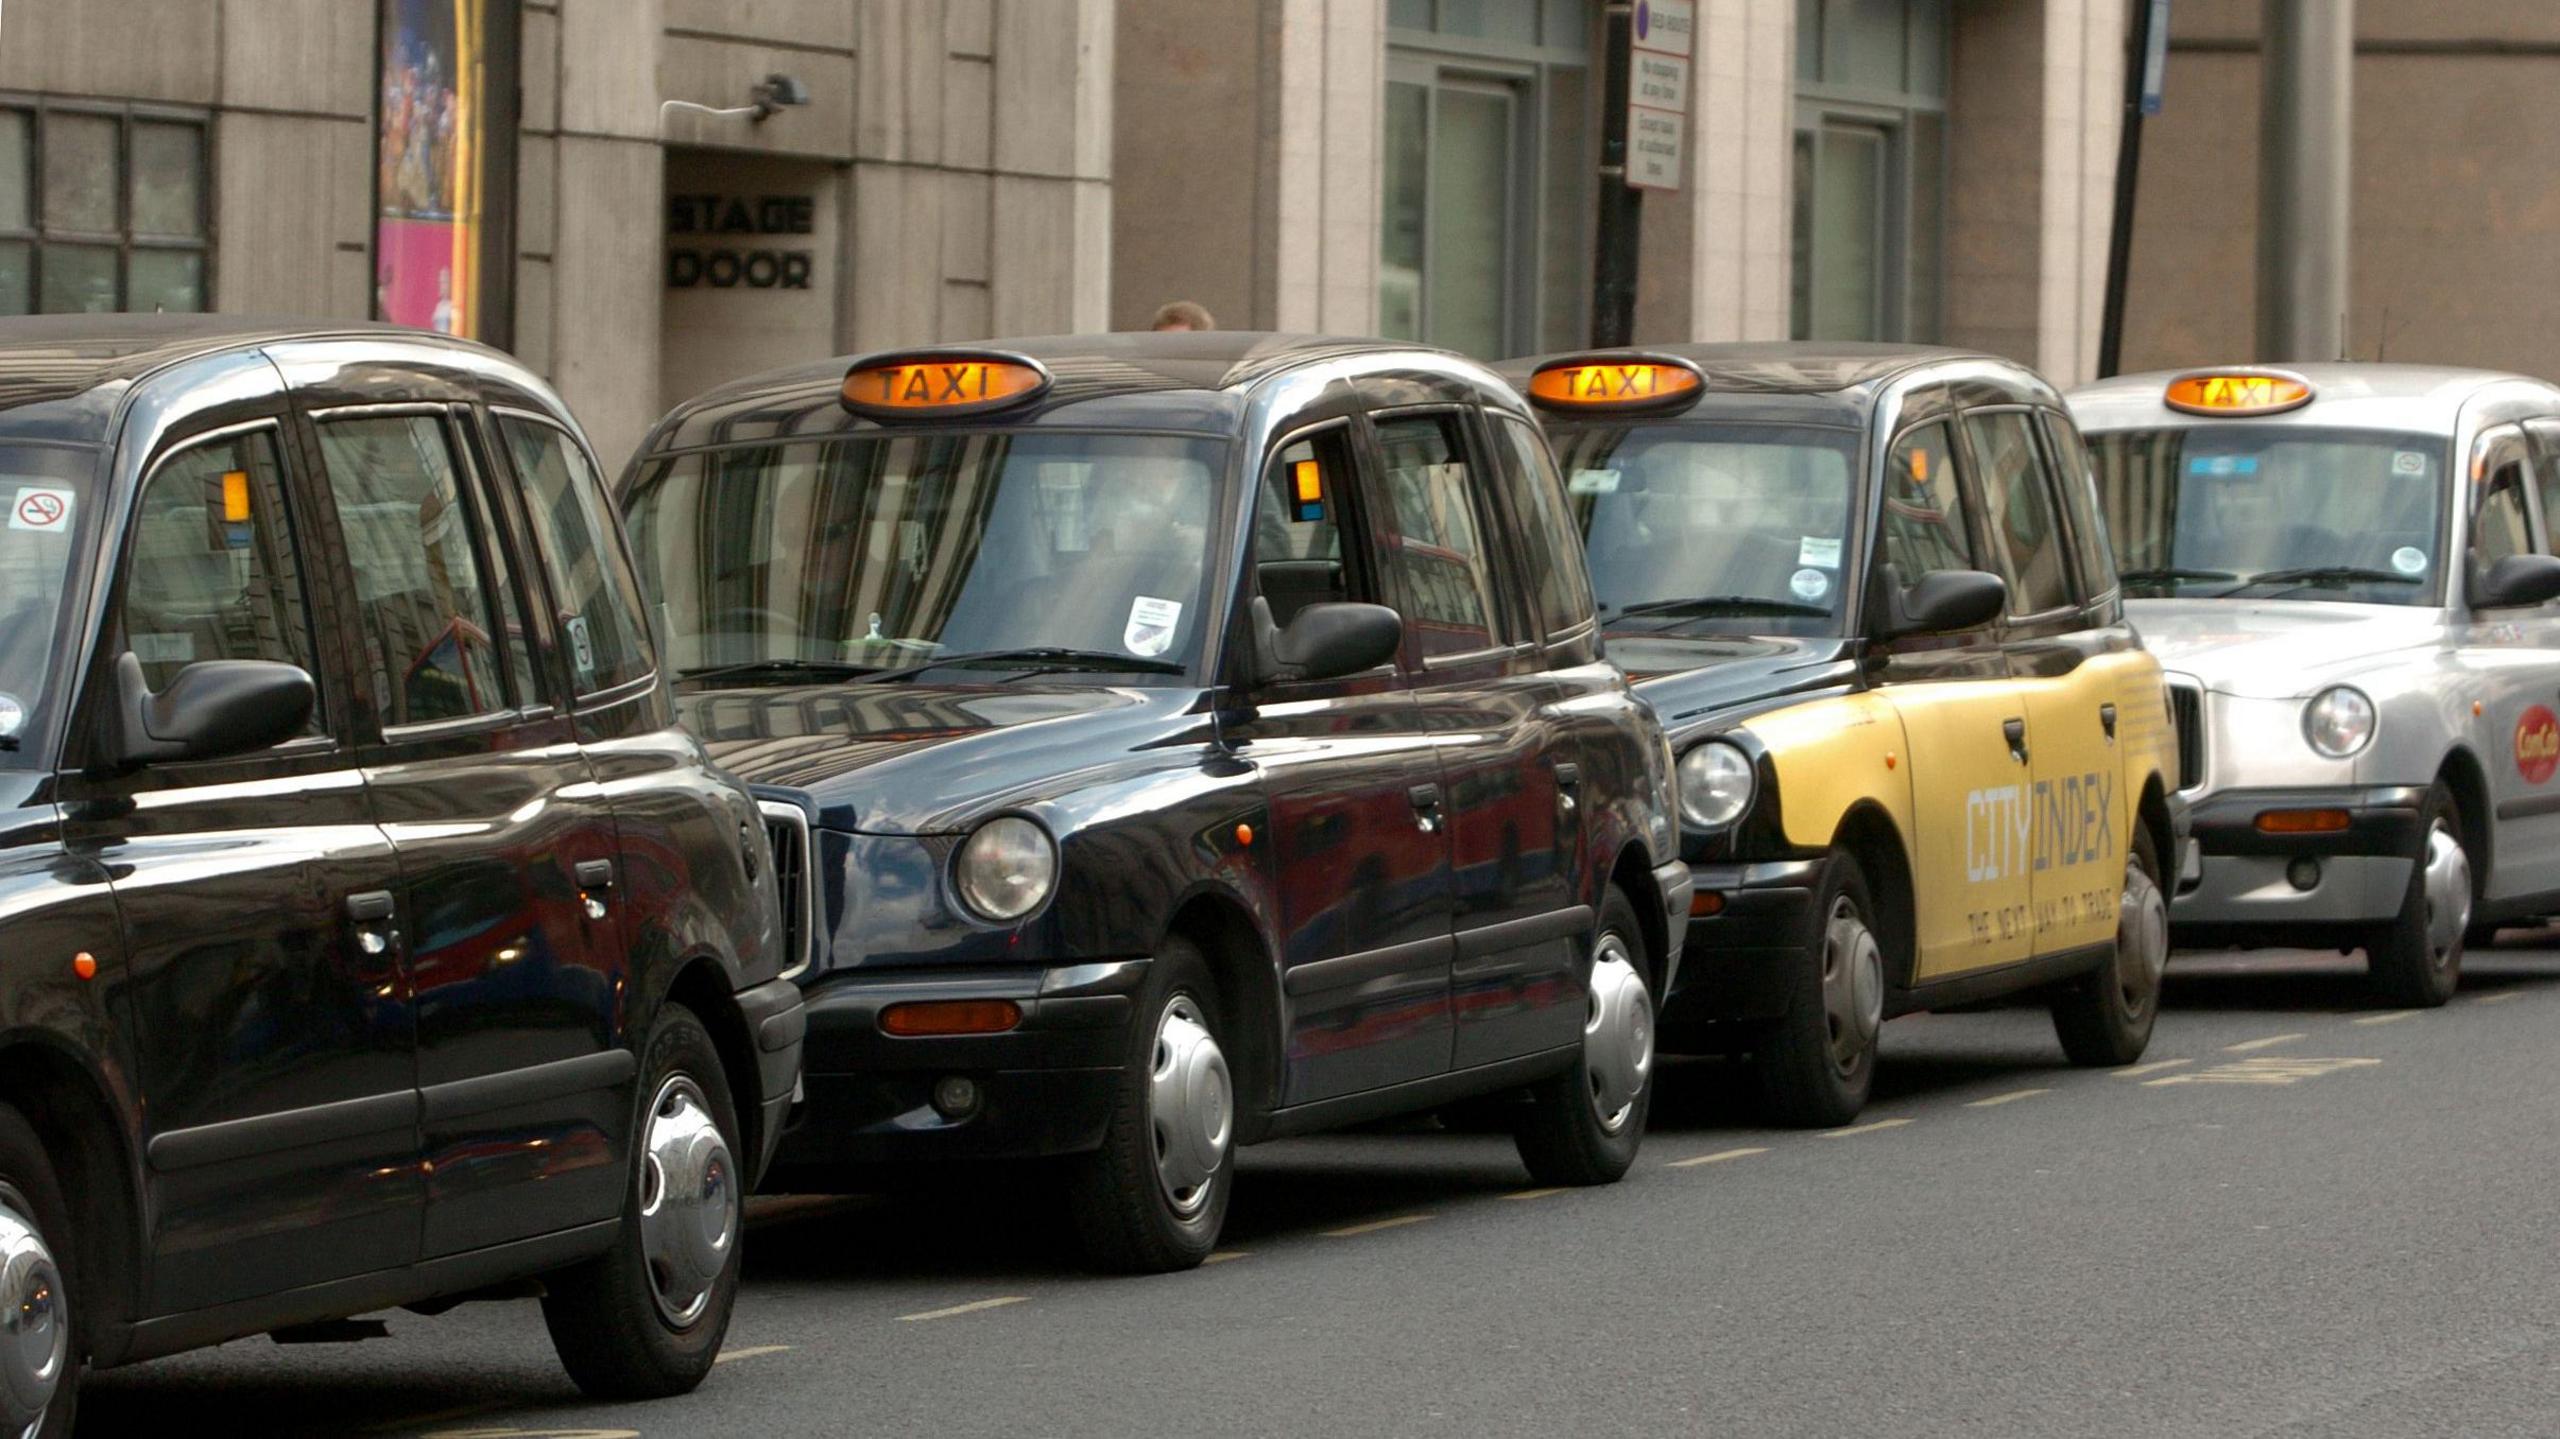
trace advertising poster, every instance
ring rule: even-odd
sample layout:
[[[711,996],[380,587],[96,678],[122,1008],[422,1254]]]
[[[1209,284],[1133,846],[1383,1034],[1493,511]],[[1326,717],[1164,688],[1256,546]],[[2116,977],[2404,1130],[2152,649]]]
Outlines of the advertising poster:
[[[381,0],[375,234],[376,314],[395,323],[500,342],[509,266],[488,262],[506,253],[491,222],[503,219],[513,178],[515,7],[511,0]]]

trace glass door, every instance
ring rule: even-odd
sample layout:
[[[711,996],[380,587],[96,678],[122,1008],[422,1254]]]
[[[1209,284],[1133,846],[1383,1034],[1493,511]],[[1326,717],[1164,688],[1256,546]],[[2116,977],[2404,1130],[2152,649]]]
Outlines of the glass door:
[[[1401,72],[1388,84],[1382,226],[1380,326],[1387,336],[1418,339],[1489,359],[1527,347],[1521,318],[1524,267],[1519,264],[1527,166],[1522,144],[1523,85],[1506,79],[1460,75],[1428,65]]]

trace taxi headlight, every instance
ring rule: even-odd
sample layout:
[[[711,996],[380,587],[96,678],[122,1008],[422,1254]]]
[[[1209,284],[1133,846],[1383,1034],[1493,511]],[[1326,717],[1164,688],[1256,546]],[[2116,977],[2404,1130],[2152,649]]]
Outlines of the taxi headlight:
[[[1757,779],[1752,761],[1740,748],[1722,741],[1710,740],[1694,746],[1681,756],[1677,768],[1679,806],[1683,820],[1693,828],[1718,829],[1738,819],[1750,807]]]
[[[961,847],[954,864],[955,884],[963,903],[979,916],[1002,923],[1018,919],[1040,907],[1054,887],[1058,869],[1056,850],[1047,833],[1035,822],[1019,816],[1000,816],[980,826]]]
[[[2342,759],[2355,755],[2370,743],[2376,728],[2376,712],[2371,700],[2362,691],[2341,684],[2321,691],[2306,705],[2303,717],[2304,734],[2311,748],[2327,758]]]

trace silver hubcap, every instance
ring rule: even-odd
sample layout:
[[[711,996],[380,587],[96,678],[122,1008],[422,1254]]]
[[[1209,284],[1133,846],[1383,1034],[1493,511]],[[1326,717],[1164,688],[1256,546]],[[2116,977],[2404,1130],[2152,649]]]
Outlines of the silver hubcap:
[[[2451,964],[2470,922],[2473,898],[2470,865],[2459,840],[2440,819],[2430,832],[2426,853],[2423,886],[2427,908],[2427,927],[2431,966],[2440,970]]]
[[[660,1313],[678,1329],[698,1319],[710,1303],[712,1288],[726,1264],[738,1232],[740,1204],[731,1153],[693,1079],[680,1074],[668,1079],[652,1103],[643,1152],[641,1238],[650,1285]]]
[[[1876,1040],[1882,1017],[1883,980],[1880,947],[1853,902],[1844,894],[1836,898],[1825,928],[1822,962],[1822,986],[1828,1050],[1836,1070],[1844,1076],[1854,1072]]]
[[[1159,1022],[1149,1078],[1148,1111],[1157,1175],[1165,1197],[1177,1215],[1190,1216],[1206,1206],[1232,1136],[1231,1082],[1226,1061],[1194,998],[1178,994],[1167,1006]]]
[[[2128,860],[2120,903],[2116,981],[2117,1001],[2124,1016],[2137,1022],[2149,1013],[2160,990],[2170,947],[2166,902],[2158,885],[2140,864]]]
[[[0,1399],[0,1424],[9,1433],[30,1439],[40,1427],[66,1367],[69,1333],[58,1269],[34,1223],[24,1214],[17,1196],[0,1191],[0,1305]]]
[[[1603,1131],[1614,1135],[1627,1124],[1649,1075],[1654,1053],[1653,1020],[1649,992],[1624,939],[1614,932],[1604,932],[1596,945],[1590,983],[1590,1003],[1584,1038],[1585,1069],[1594,1113]]]

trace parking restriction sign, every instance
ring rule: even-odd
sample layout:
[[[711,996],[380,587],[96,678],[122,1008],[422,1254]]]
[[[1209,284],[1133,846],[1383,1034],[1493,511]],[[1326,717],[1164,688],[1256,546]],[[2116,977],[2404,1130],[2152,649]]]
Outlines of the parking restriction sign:
[[[1630,29],[1626,183],[1635,187],[1678,190],[1685,167],[1685,120],[1694,42],[1695,0],[1637,0]]]

